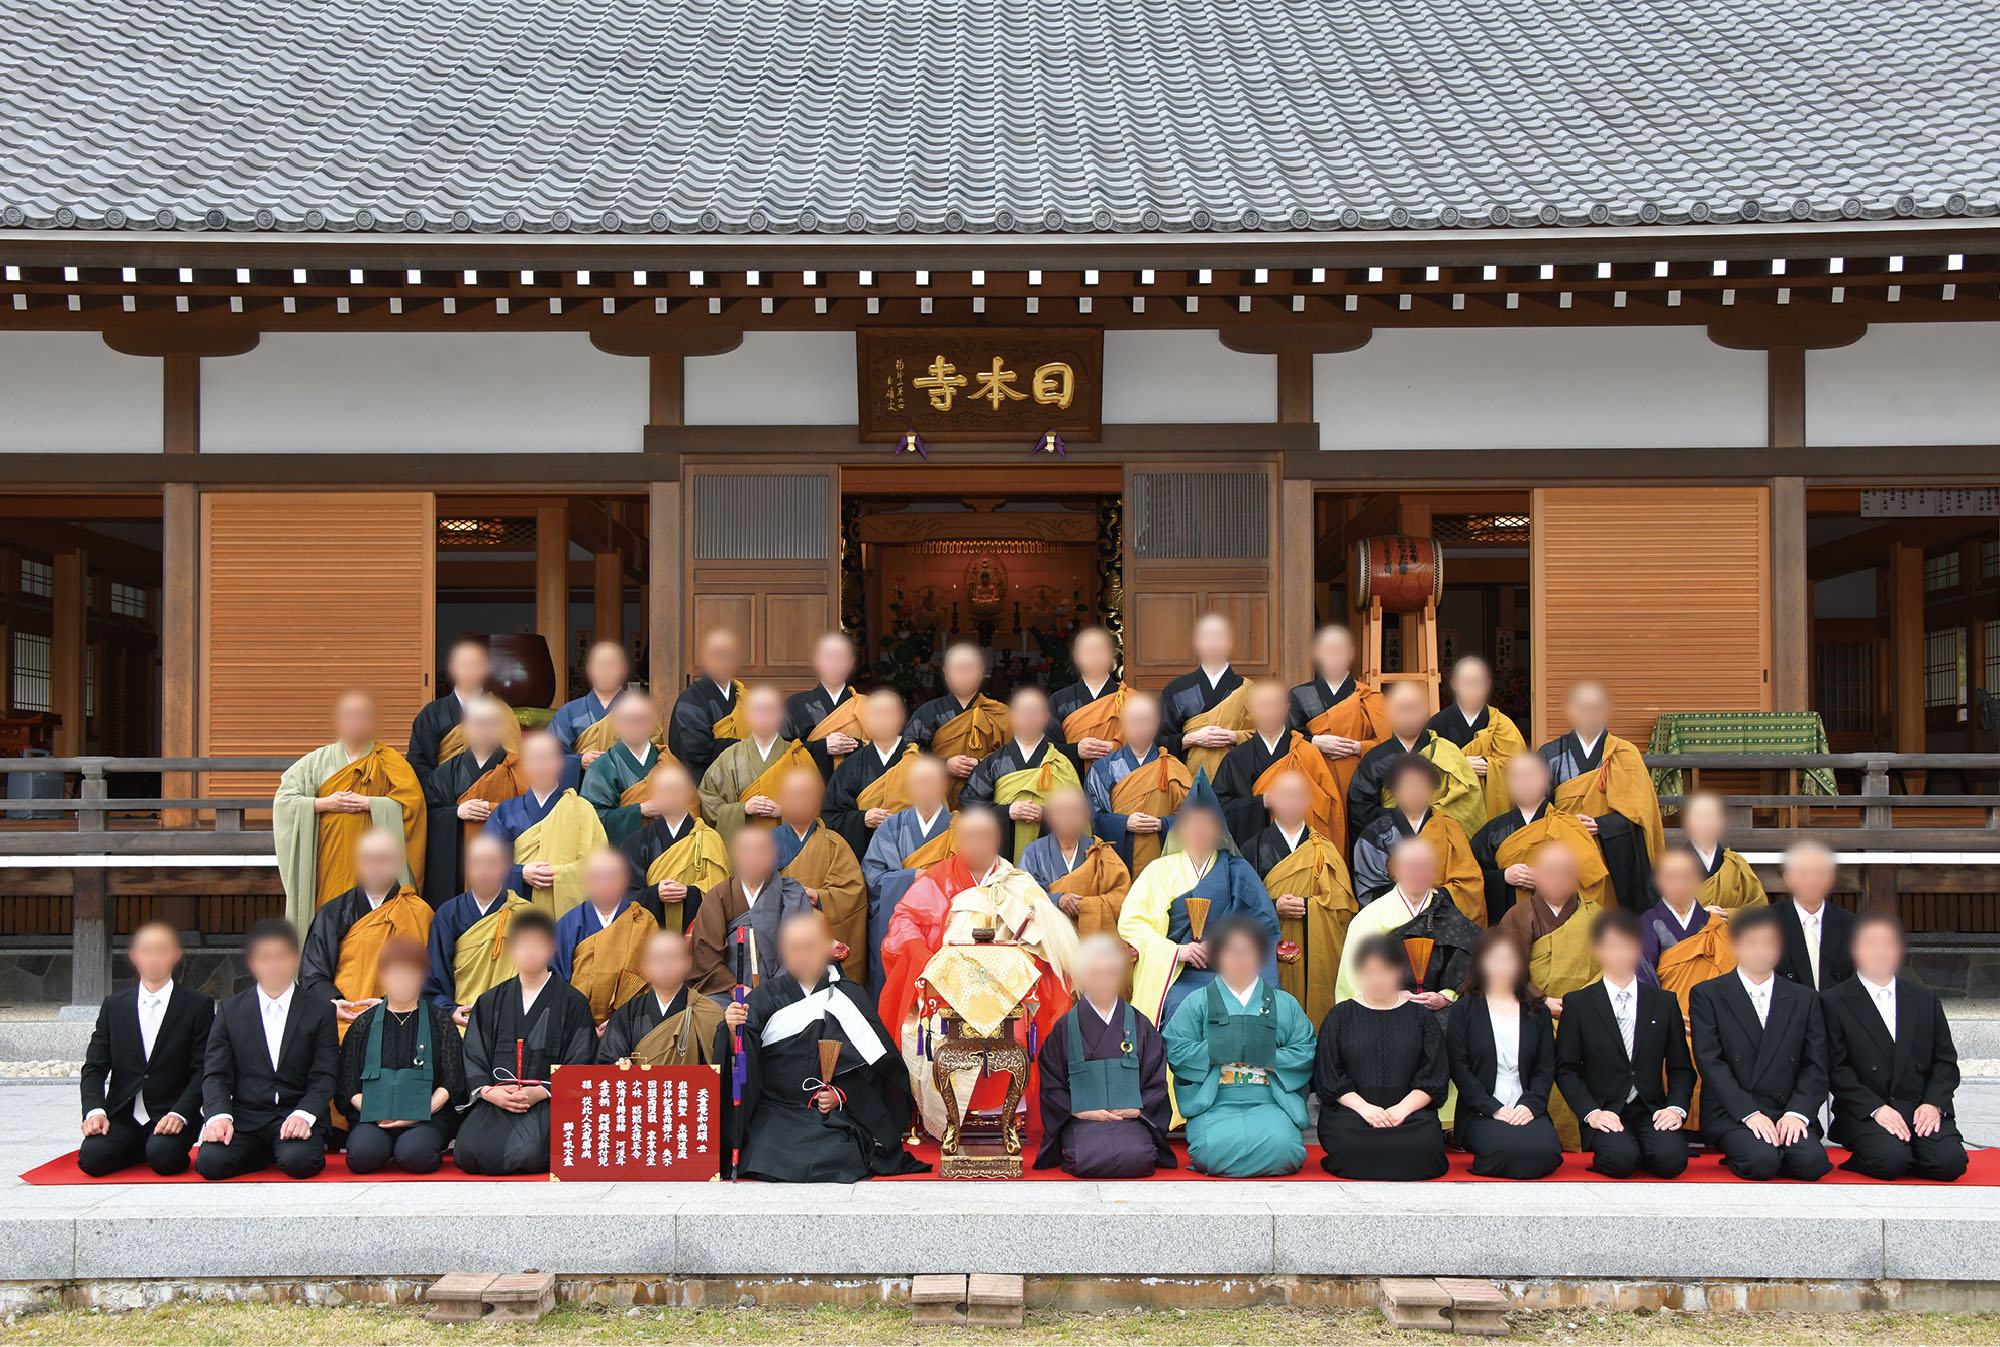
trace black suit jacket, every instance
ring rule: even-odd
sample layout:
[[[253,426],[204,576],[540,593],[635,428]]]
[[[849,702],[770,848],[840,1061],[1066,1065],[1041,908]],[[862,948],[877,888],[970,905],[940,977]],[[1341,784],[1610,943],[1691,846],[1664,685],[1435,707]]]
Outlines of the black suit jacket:
[[[1832,987],[1820,999],[1826,1026],[1833,1103],[1832,1138],[1845,1143],[1886,1102],[1907,1118],[1915,1107],[1929,1102],[1950,1118],[1960,1075],[1955,1048],[1940,998],[1924,985],[1904,977],[1896,980],[1896,1031],[1893,1041],[1873,1001],[1871,990],[1856,977]]]
[[[335,1011],[332,1002],[295,988],[281,1041],[278,1066],[273,1068],[264,1031],[259,989],[254,986],[221,1002],[208,1042],[203,1095],[205,1115],[230,1114],[238,1131],[256,1130],[301,1109],[324,1125],[335,1086],[338,1048]]]
[[[1733,971],[1694,986],[1690,999],[1694,1059],[1702,1080],[1701,1131],[1713,1140],[1754,1113],[1762,1113],[1775,1122],[1785,1113],[1797,1113],[1815,1125],[1828,1092],[1826,1031],[1817,994],[1774,974],[1768,1022],[1761,1027],[1739,973]]]
[[[1490,1116],[1503,1106],[1493,1093],[1498,1071],[1497,1046],[1486,999],[1482,996],[1461,997],[1450,1010],[1446,1030],[1446,1043],[1451,1076],[1458,1090],[1459,1106],[1482,1116]],[[1522,1103],[1537,1116],[1546,1115],[1550,1090],[1555,1080],[1555,1050],[1552,1021],[1546,1007],[1527,1007],[1521,1007],[1517,1068],[1522,1087]]]
[[[80,1077],[83,1114],[102,1108],[113,1120],[131,1116],[133,1099],[142,1097],[150,1119],[156,1120],[173,1111],[191,1126],[201,1117],[205,1053],[214,1016],[214,1001],[178,980],[174,982],[150,1057],[146,1057],[138,1019],[138,988],[113,994],[101,1004]]]
[[[1607,984],[1600,980],[1563,997],[1563,1014],[1556,1038],[1556,1080],[1565,1100],[1580,1119],[1599,1109],[1619,1114],[1632,1091],[1650,1113],[1667,1106],[1688,1112],[1697,1079],[1677,998],[1672,993],[1641,983],[1637,985],[1633,1055],[1628,1059]]]
[[[1781,976],[1810,990],[1823,992],[1851,978],[1855,973],[1849,949],[1855,920],[1853,914],[1828,902],[1822,909],[1821,978],[1818,987],[1813,986],[1809,955],[1797,908],[1789,897],[1777,899],[1773,906],[1780,915],[1784,939],[1784,953],[1776,970]]]

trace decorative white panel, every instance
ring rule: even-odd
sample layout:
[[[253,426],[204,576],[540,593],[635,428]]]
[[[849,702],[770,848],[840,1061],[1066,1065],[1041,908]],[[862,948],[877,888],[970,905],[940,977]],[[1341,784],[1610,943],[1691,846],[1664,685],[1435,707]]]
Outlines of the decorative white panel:
[[[685,363],[684,419],[688,425],[838,425],[858,422],[856,340],[851,332],[748,332],[736,350],[717,356],[690,358]]]
[[[1454,329],[1380,329],[1362,350],[1315,358],[1315,416],[1321,427],[1321,448],[1332,450],[1644,447],[1755,447],[1767,442],[1766,361],[1761,353],[1724,350],[1697,328]]]
[[[162,360],[132,357],[112,351],[95,332],[0,332],[0,453],[158,452],[162,445]]]
[[[1877,324],[1852,347],[1807,353],[1807,440],[1812,445],[2000,444],[2000,323]]]
[[[203,452],[411,452],[528,453],[638,452],[648,414],[648,361],[603,354],[581,333],[370,333],[362,334],[267,334],[248,355],[203,361]]]
[[[1160,423],[1272,422],[1276,417],[1276,357],[1242,354],[1223,346],[1213,330],[1111,331],[1104,333],[1104,374],[1103,419],[1107,424]]]

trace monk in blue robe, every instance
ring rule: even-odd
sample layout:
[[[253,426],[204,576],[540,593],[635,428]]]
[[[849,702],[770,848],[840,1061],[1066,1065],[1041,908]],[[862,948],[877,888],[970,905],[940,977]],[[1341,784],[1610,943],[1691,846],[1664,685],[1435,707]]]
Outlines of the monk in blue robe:
[[[466,890],[445,902],[433,916],[427,941],[430,967],[423,998],[454,1013],[455,1022],[463,1029],[479,996],[513,976],[515,971],[506,949],[505,932],[513,912],[530,905],[506,886],[512,858],[506,841],[483,833],[474,837],[465,847]]]
[[[869,945],[868,984],[878,994],[886,978],[879,941],[900,901],[921,873],[951,855],[953,815],[947,804],[950,779],[942,761],[927,755],[910,757],[905,779],[910,805],[889,816],[877,827],[862,861],[862,874],[867,893]]]
[[[584,864],[584,899],[556,921],[554,972],[584,995],[591,1006],[593,1024],[602,1026],[619,1007],[647,986],[641,967],[646,943],[660,928],[657,914],[643,902],[633,900],[627,888],[628,868],[623,853],[606,847],[587,858]]]
[[[659,718],[649,698],[637,693],[618,699],[605,719],[616,738],[584,770],[580,792],[597,812],[608,841],[615,847],[644,826],[651,816],[649,775],[664,760],[655,740],[660,733]]]
[[[512,848],[515,858],[506,886],[558,916],[581,897],[579,864],[584,856],[604,844],[604,834],[595,812],[576,791],[575,758],[565,756],[553,735],[543,731],[525,738],[520,766],[528,788],[520,795],[496,805],[482,828],[482,835],[498,837]]]
[[[1158,1168],[1178,1168],[1166,1137],[1171,1120],[1165,1046],[1158,1030],[1121,995],[1129,963],[1122,941],[1100,932],[1084,939],[1077,953],[1074,1006],[1055,1024],[1037,1059],[1042,1142],[1033,1166],[1039,1170],[1059,1166],[1079,1179],[1130,1179],[1148,1177]]]
[[[576,759],[576,770],[580,774],[607,748],[608,726],[593,735],[589,733],[607,718],[612,705],[626,690],[632,674],[629,658],[616,642],[599,642],[590,649],[585,659],[585,675],[590,689],[582,696],[567,702],[557,710],[548,727],[562,745],[565,753]]]
[[[1092,763],[1084,785],[1092,809],[1094,833],[1111,844],[1131,871],[1137,875],[1162,854],[1178,808],[1193,783],[1187,767],[1156,744],[1161,715],[1158,702],[1149,694],[1135,691],[1127,694],[1120,718],[1128,742]]]
[[[1167,1022],[1163,1038],[1173,1076],[1176,1109],[1186,1118],[1190,1161],[1201,1173],[1231,1177],[1259,1177],[1296,1173],[1307,1158],[1301,1134],[1307,1120],[1306,1091],[1312,1077],[1316,1043],[1313,1028],[1296,1000],[1259,972],[1271,963],[1275,934],[1253,918],[1237,915],[1222,919],[1204,946],[1215,973],[1200,994],[1187,997]]]

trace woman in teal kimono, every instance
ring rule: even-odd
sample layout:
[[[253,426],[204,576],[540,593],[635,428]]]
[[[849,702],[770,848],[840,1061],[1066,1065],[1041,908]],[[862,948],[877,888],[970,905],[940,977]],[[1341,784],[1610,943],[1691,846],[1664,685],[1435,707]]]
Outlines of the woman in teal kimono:
[[[1253,918],[1238,914],[1224,919],[1208,932],[1209,963],[1217,975],[1199,992],[1186,997],[1168,1022],[1164,1035],[1178,1112],[1187,1119],[1187,1137],[1192,1167],[1205,1174],[1244,1178],[1289,1174],[1301,1169],[1307,1156],[1301,1134],[1307,1120],[1306,1091],[1312,1072],[1316,1043],[1312,1026],[1295,999],[1259,974],[1269,959],[1270,934]]]

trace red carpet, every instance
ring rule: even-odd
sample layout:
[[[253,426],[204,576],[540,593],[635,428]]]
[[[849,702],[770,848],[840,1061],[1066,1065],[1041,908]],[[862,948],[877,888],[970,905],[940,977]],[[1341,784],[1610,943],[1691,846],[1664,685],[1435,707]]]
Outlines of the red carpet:
[[[91,1178],[78,1169],[73,1151],[19,1175],[28,1184],[54,1186],[138,1183],[171,1184],[203,1182],[192,1168],[180,1175],[163,1178],[141,1165],[106,1178]],[[344,1156],[332,1155],[322,1173],[306,1183],[427,1182],[548,1182],[544,1174],[498,1178],[466,1174],[449,1159],[437,1173],[417,1176],[392,1168],[365,1176],[349,1172]],[[1641,1174],[1623,1183],[1740,1183],[1714,1154],[1697,1154],[1679,1180],[1662,1180]],[[1969,1151],[1969,1168],[1955,1186],[2000,1188],[2000,1147]],[[1589,1156],[1569,1155],[1558,1170],[1539,1183],[1607,1182],[1588,1171]],[[1148,1181],[1237,1182],[1195,1172],[1189,1166],[1184,1142],[1174,1143],[1181,1168],[1157,1171]],[[1321,1167],[1322,1148],[1311,1144],[1305,1168],[1296,1174],[1273,1177],[1272,1182],[1335,1182]],[[1470,1154],[1449,1151],[1450,1170],[1439,1182],[1509,1182],[1470,1174]],[[1876,1184],[1880,1182],[1836,1168],[1818,1183],[1825,1185]],[[296,1183],[273,1168],[228,1182]],[[1059,1170],[1029,1170],[1024,1179],[1058,1182],[1078,1181]],[[935,1169],[939,1151],[934,1141],[911,1148],[914,1155]],[[895,1176],[882,1182],[935,1181],[935,1173]],[[1929,1187],[1928,1181],[1904,1179],[1899,1184]],[[1832,1152],[1837,1164],[1845,1152]]]

